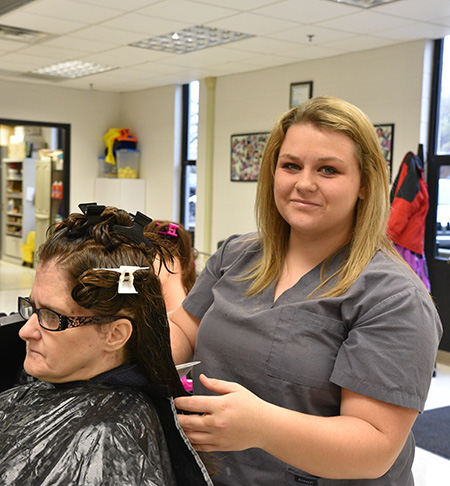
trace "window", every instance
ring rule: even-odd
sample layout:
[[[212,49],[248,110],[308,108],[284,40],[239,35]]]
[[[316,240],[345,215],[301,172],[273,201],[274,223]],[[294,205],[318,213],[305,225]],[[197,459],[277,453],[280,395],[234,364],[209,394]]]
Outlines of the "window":
[[[431,148],[435,155],[431,160],[430,174],[429,181],[436,191],[436,210],[434,222],[434,256],[446,260],[450,259],[450,35],[441,40],[436,42],[435,82],[434,87],[435,103],[434,130],[435,136],[431,135]]]
[[[450,258],[450,165],[442,165],[439,169],[437,210],[436,223],[436,238],[437,256],[448,259]]]
[[[199,111],[199,81],[193,81],[183,87],[183,115],[182,160],[182,176],[180,220],[184,227],[193,234],[195,230],[197,176],[196,165],[198,149],[198,133]]]
[[[436,155],[446,155],[450,154],[450,35],[444,38],[442,50],[441,74],[440,79],[438,109],[437,134],[437,140]]]
[[[444,332],[439,346],[441,350],[450,351],[450,301],[449,297],[450,267],[450,154],[450,37],[434,41],[435,45],[431,99],[429,150],[427,161],[427,177],[430,204],[427,219],[425,239],[425,248],[431,286],[431,293],[443,324]]]

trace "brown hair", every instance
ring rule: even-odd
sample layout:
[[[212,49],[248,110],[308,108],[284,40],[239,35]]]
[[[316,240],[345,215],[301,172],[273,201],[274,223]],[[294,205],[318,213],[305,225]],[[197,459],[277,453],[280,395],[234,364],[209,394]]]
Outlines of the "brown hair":
[[[73,283],[72,297],[77,304],[92,311],[97,316],[123,315],[129,317],[133,324],[133,332],[125,347],[126,361],[136,363],[151,383],[168,385],[173,395],[185,394],[171,355],[169,325],[159,279],[154,273],[153,262],[156,253],[164,258],[166,252],[159,244],[159,240],[150,234],[146,234],[147,242],[137,242],[117,230],[117,225],[130,229],[133,225],[133,219],[126,211],[108,206],[100,215],[97,222],[89,226],[88,217],[83,214],[74,213],[50,230],[51,234],[48,239],[39,249],[39,263],[56,262]],[[117,268],[121,265],[147,267],[134,273],[134,285],[138,294],[118,294],[119,273],[100,269],[109,268]],[[84,233],[79,231],[82,226],[88,230]]]
[[[280,215],[274,201],[274,175],[280,149],[288,129],[294,125],[308,124],[320,129],[343,133],[352,139],[355,144],[361,177],[361,184],[364,191],[364,198],[358,200],[355,210],[355,223],[349,246],[347,258],[338,273],[338,278],[332,287],[323,295],[334,296],[343,294],[355,281],[380,248],[395,256],[396,252],[386,235],[386,228],[389,212],[389,182],[387,165],[381,151],[374,126],[368,118],[360,109],[345,101],[334,97],[323,96],[313,98],[283,114],[275,124],[265,146],[258,182],[255,209],[256,219],[263,250],[261,258],[247,278],[252,281],[248,293],[255,294],[263,290],[279,276],[287,248],[290,231],[290,226]],[[316,290],[320,289],[330,279],[326,280]]]
[[[197,257],[197,250],[192,245],[192,236],[181,224],[163,220],[155,220],[145,227],[146,234],[151,232],[158,235],[162,240],[164,246],[172,255],[180,260],[181,268],[181,278],[187,294],[191,290],[196,280],[197,276],[195,264],[195,260]]]

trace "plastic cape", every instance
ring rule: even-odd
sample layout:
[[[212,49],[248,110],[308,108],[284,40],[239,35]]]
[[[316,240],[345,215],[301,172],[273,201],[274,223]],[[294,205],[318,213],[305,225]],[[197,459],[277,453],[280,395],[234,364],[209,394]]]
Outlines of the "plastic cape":
[[[168,396],[166,387],[149,386],[134,366],[126,365],[89,380],[56,385],[40,381],[16,387],[0,394],[0,484],[13,486],[66,486],[73,485],[94,486],[133,485],[152,486],[213,486],[205,467],[182,431],[177,421],[172,398]]]

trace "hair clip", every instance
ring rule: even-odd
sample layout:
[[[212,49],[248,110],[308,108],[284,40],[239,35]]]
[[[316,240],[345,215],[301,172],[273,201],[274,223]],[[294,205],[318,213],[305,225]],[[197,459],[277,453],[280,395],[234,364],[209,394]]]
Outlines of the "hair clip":
[[[174,237],[178,237],[179,236],[176,231],[179,227],[179,225],[173,223],[169,223],[167,231],[158,231],[158,234],[170,236]],[[160,223],[156,223],[157,226],[159,226],[162,224]]]
[[[70,229],[67,234],[71,238],[76,238],[80,237],[85,236],[89,228],[97,224],[101,221],[101,213],[105,210],[106,206],[102,205],[98,205],[94,202],[92,203],[82,203],[78,205],[80,209],[87,218],[85,222],[81,225],[77,227]]]
[[[120,273],[118,284],[118,294],[136,294],[138,293],[134,286],[134,272],[138,270],[146,270],[150,267],[128,266],[121,266],[118,268],[94,268],[94,270],[99,270],[112,271]]]
[[[144,243],[148,247],[152,247],[150,242],[144,235],[144,229],[147,225],[153,221],[153,220],[144,214],[138,211],[134,217],[132,226],[114,225],[113,228],[116,232],[130,239],[136,243]]]

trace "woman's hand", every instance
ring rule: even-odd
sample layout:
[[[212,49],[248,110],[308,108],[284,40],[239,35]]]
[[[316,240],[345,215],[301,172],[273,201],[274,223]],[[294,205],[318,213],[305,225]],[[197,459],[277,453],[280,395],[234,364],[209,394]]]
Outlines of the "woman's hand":
[[[373,399],[345,389],[341,390],[341,415],[328,417],[310,415],[282,408],[264,401],[239,384],[210,378],[200,375],[201,384],[220,396],[203,396],[181,397],[174,400],[178,409],[199,414],[195,415],[178,415],[179,422],[197,451],[235,451],[258,447],[281,460],[311,474],[326,478],[343,479],[355,479],[376,478],[386,473],[400,452],[417,415],[417,411]]]
[[[196,415],[187,415],[179,414],[178,419],[187,436],[196,450],[208,452],[215,451],[237,451],[260,446],[259,441],[261,423],[258,417],[267,411],[271,406],[239,384],[216,379],[210,379],[201,374],[200,380],[204,387],[221,396],[203,396],[181,397],[174,399],[177,409],[196,413]]]

